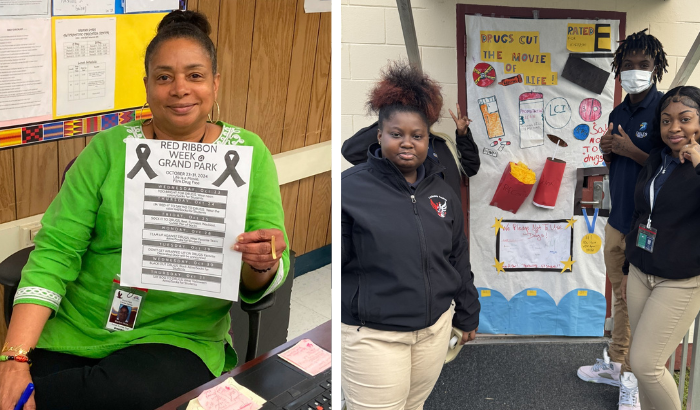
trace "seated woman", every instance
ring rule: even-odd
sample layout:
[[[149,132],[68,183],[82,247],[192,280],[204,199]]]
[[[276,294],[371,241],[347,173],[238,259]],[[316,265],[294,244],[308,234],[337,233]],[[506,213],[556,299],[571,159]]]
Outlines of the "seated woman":
[[[270,153],[260,138],[249,131],[221,122],[212,123],[206,121],[215,103],[219,82],[216,63],[216,51],[209,37],[210,27],[205,17],[199,13],[174,11],[163,18],[145,54],[145,87],[153,118],[146,121],[139,120],[101,132],[86,147],[67,174],[65,183],[43,217],[42,228],[36,237],[36,247],[23,271],[2,355],[27,356],[34,362],[32,367],[21,361],[0,361],[0,408],[12,408],[30,381],[35,384],[35,393],[23,409],[98,409],[153,409],[234,367],[237,360],[228,331],[230,326],[230,301],[178,293],[150,290],[139,307],[138,320],[129,331],[108,331],[106,327],[114,294],[112,284],[119,279],[122,251],[122,229],[123,222],[126,138],[155,139],[220,144],[253,146],[253,153],[245,231],[239,235],[231,251],[242,252],[241,299],[251,303],[275,290],[284,280],[289,267],[284,230],[284,220],[276,169]],[[275,236],[277,259],[272,256],[271,240]]]
[[[622,297],[627,302],[631,331],[630,364],[633,374],[627,373],[620,378],[622,383],[633,389],[639,388],[642,409],[681,410],[681,403],[673,376],[664,366],[679,344],[700,310],[700,260],[695,241],[700,228],[700,124],[700,89],[693,87],[676,87],[661,97],[655,120],[655,131],[666,146],[652,151],[638,177],[634,197],[635,209],[630,233],[626,237],[626,258],[629,268],[622,281]],[[639,409],[639,402],[629,408]]]
[[[462,344],[474,338],[478,323],[480,306],[470,267],[468,245],[463,230],[463,217],[457,194],[443,178],[444,167],[428,156],[429,126],[437,120],[442,104],[439,85],[407,65],[393,64],[386,71],[371,93],[369,107],[378,114],[377,142],[369,147],[367,162],[343,172],[341,181],[342,235],[341,288],[341,357],[342,369],[341,382],[348,409],[421,409],[439,376],[447,353],[452,326],[463,331]],[[456,305],[453,317],[451,306],[453,299]]]

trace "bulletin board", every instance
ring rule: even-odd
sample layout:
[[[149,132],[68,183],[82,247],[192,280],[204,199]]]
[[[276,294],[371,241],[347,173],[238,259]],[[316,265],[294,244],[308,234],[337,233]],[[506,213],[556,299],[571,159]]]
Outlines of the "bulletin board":
[[[589,208],[586,216],[575,215],[576,169],[605,166],[602,155],[598,150],[599,139],[606,132],[608,116],[620,97],[610,66],[619,38],[624,35],[624,13],[458,5],[457,24],[460,106],[465,107],[482,162],[477,175],[469,179],[469,194],[466,206],[469,214],[470,257],[481,304],[480,332],[499,334],[524,334],[579,336],[603,336],[606,313],[606,281],[603,255],[605,218]]]
[[[142,108],[147,99],[143,83],[145,49],[156,33],[158,24],[169,9],[186,9],[186,2],[177,0],[82,0],[71,2],[44,0],[29,2],[11,2],[0,6],[0,55],[3,61],[0,65],[0,95],[0,149],[66,138],[90,136],[117,125],[152,116],[148,107]]]

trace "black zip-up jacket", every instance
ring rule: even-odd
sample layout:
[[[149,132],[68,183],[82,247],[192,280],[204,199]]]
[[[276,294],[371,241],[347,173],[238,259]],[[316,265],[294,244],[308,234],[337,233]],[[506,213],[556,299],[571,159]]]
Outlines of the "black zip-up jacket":
[[[425,162],[425,178],[419,182],[414,194],[403,176],[392,162],[369,153],[367,162],[342,172],[341,182],[342,234],[341,287],[342,302],[341,321],[348,325],[365,326],[379,330],[412,331],[432,326],[443,313],[449,309],[453,298],[456,304],[453,326],[463,331],[472,331],[478,326],[480,306],[470,266],[468,245],[463,230],[463,215],[458,197],[442,177],[443,167],[429,157]],[[369,148],[369,152],[376,152],[380,146],[376,143]]]
[[[700,165],[694,169],[691,161],[687,160],[676,167],[660,189],[655,201],[651,226],[658,230],[652,254],[636,246],[638,232],[640,223],[646,225],[650,211],[650,205],[645,196],[646,183],[655,176],[662,161],[661,149],[654,149],[650,154],[638,177],[634,196],[635,206],[630,233],[626,237],[626,260],[646,274],[672,279],[685,279],[700,275],[700,254],[697,250],[697,237],[700,230]]]
[[[369,146],[377,142],[378,128],[378,121],[362,129],[344,142],[341,149],[342,156],[353,165],[357,165],[367,161],[367,150]],[[430,133],[430,143],[433,150],[437,155],[438,162],[445,167],[445,181],[450,185],[460,198],[461,175],[459,169],[445,140]],[[473,139],[471,129],[468,129],[467,135],[462,137],[456,136],[457,151],[460,156],[459,160],[468,178],[476,175],[480,167],[478,148]]]

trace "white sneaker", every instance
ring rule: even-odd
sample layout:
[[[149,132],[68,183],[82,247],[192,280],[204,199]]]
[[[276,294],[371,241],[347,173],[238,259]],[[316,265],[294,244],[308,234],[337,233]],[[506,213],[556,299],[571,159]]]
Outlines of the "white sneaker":
[[[600,383],[616,386],[620,385],[619,378],[620,380],[621,363],[611,362],[606,350],[604,350],[604,359],[595,359],[597,360],[595,364],[591,366],[583,366],[578,369],[577,374],[579,378],[587,382]]]
[[[625,372],[620,379],[619,410],[641,410],[641,407],[639,399],[639,391],[636,377],[630,372]]]

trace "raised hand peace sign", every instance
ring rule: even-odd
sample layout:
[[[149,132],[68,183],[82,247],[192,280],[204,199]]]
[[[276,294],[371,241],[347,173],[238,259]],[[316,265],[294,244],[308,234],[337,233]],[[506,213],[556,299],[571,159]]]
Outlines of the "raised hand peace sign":
[[[460,116],[459,118],[453,113],[451,109],[448,110],[456,124],[457,130],[457,136],[466,136],[468,131],[469,126],[472,121],[466,115],[461,117],[461,112],[458,102],[456,105],[457,112]]]

